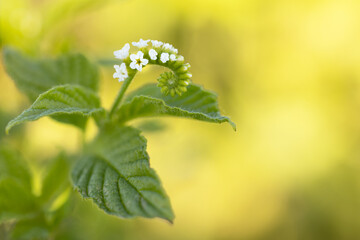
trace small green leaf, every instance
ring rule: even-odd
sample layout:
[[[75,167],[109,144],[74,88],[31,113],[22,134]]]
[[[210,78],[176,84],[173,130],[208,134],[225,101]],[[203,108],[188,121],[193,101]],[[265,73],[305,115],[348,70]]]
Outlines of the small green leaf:
[[[100,101],[97,95],[92,91],[83,87],[74,85],[64,85],[55,87],[40,95],[36,101],[32,105],[32,106],[17,117],[9,122],[6,128],[7,133],[13,127],[24,122],[29,121],[33,121],[45,116],[64,116],[64,114],[73,115],[79,115],[83,117],[88,117],[97,113],[104,111],[100,106]]]
[[[42,190],[40,198],[42,202],[50,204],[62,193],[70,186],[69,177],[69,163],[66,156],[63,154],[61,154],[54,159],[53,159],[47,167],[45,173],[43,177],[42,186]]]
[[[3,221],[15,218],[18,219],[29,216],[35,212],[37,208],[36,207],[35,198],[32,194],[31,189],[31,176],[29,172],[28,168],[24,160],[19,155],[8,149],[1,147],[0,150],[0,222]]]
[[[146,151],[146,139],[140,135],[138,130],[130,127],[110,127],[102,131],[90,147],[92,153],[84,157],[76,163],[72,176],[73,182],[80,192],[83,197],[92,199],[101,209],[110,214],[126,218],[141,216],[150,218],[157,217],[163,218],[172,221],[174,217],[169,200],[161,185],[161,183],[155,172],[149,165],[149,157]]]
[[[71,54],[60,57],[56,59],[49,59],[35,60],[24,56],[17,51],[11,48],[3,48],[3,60],[6,71],[14,81],[19,90],[21,91],[33,102],[37,99],[39,95],[56,86],[68,84],[73,84],[82,86],[90,89],[96,92],[98,89],[99,76],[97,66],[91,63],[81,54]],[[55,120],[66,123],[70,123],[83,129],[87,119],[79,115],[77,116],[68,116],[59,115],[55,116],[52,116]]]
[[[200,86],[192,84],[188,86],[188,90],[181,96],[165,96],[161,93],[161,89],[154,84],[149,84],[129,94],[129,95],[125,101],[117,111],[115,117],[115,121],[124,122],[135,118],[142,117],[167,116],[173,116],[189,118],[210,122],[218,123],[227,122],[236,130],[236,125],[227,117],[221,115],[218,107],[216,94],[205,90]]]

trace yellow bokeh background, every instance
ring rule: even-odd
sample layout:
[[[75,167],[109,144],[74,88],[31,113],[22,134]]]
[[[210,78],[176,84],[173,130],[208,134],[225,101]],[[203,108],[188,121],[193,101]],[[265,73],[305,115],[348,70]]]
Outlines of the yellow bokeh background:
[[[90,201],[79,202],[73,212],[77,221],[68,223],[80,239],[191,239],[198,240],[243,239],[250,240],[285,239],[360,239],[360,32],[360,0],[275,0],[271,1],[261,0],[149,0],[0,0],[0,47],[7,45],[15,47],[34,57],[52,57],[65,52],[82,52],[94,61],[113,58],[113,51],[121,48],[125,43],[145,39],[156,39],[172,43],[192,66],[193,81],[217,92],[222,112],[237,123],[237,131],[233,132],[230,126],[173,118],[162,118],[161,122],[166,128],[161,132],[145,132],[152,167],[156,169],[172,202],[176,217],[173,226],[159,219],[139,219],[125,220],[105,215]],[[80,149],[80,130],[46,119],[26,124],[25,143],[20,150],[33,165],[63,149],[72,154]],[[15,86],[0,63],[0,110],[15,116],[30,104]],[[112,67],[102,66],[101,95],[103,105],[109,108],[120,86],[112,77]],[[148,67],[137,77],[130,89],[138,87],[147,82],[154,82],[162,69]],[[91,123],[86,138],[91,139],[95,128]],[[130,123],[137,126],[142,122],[138,120]]]

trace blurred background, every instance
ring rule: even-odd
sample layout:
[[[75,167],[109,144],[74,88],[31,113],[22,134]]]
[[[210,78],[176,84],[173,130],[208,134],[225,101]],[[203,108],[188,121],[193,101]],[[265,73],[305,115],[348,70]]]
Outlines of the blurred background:
[[[59,239],[148,239],[241,240],[360,239],[360,9],[360,2],[356,0],[252,0],[75,0],[0,0],[0,51],[3,46],[10,45],[34,57],[53,57],[66,52],[82,52],[95,62],[113,58],[113,51],[121,48],[125,43],[145,39],[155,39],[172,43],[192,66],[193,81],[217,92],[222,111],[237,123],[237,132],[233,132],[228,124],[219,125],[183,119],[164,118],[154,127],[151,123],[137,120],[130,124],[144,127],[152,167],[157,171],[172,202],[176,217],[173,225],[158,219],[138,219],[126,220],[106,215],[90,201],[82,201],[77,193],[73,194],[74,203],[71,212],[60,232]],[[80,131],[47,118],[27,125],[2,140],[19,149],[31,165],[35,176],[43,161],[64,149],[71,154],[79,149]],[[6,74],[0,61],[0,123],[2,128],[11,117],[18,114],[30,104]],[[112,78],[113,66],[101,66],[101,95],[104,106],[109,107],[121,85]],[[144,69],[130,88],[134,89],[146,82],[154,82],[162,69],[153,67]]]

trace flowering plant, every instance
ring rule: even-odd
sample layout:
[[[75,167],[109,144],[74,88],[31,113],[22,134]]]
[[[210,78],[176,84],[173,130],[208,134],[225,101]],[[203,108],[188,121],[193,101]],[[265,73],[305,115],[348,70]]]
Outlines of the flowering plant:
[[[218,107],[216,95],[191,82],[190,66],[171,44],[153,40],[141,40],[132,44],[133,54],[129,42],[122,48],[114,52],[115,57],[120,62],[114,66],[115,70],[113,76],[123,84],[109,112],[101,106],[98,91],[99,74],[96,66],[80,54],[67,55],[54,59],[32,60],[10,48],[4,49],[4,64],[7,71],[17,86],[34,104],[8,123],[6,129],[8,133],[15,126],[28,121],[33,121],[46,116],[60,122],[73,125],[85,131],[87,119],[94,118],[98,128],[98,134],[93,141],[86,143],[82,151],[70,159],[76,159],[71,168],[64,153],[58,157],[54,169],[63,166],[65,177],[57,177],[57,170],[49,171],[51,183],[44,182],[43,186],[55,187],[66,181],[67,171],[71,171],[71,182],[83,197],[92,199],[96,205],[107,213],[125,218],[140,216],[149,218],[158,217],[173,222],[174,216],[170,202],[155,171],[150,167],[148,155],[146,151],[146,139],[141,135],[139,130],[129,125],[130,120],[141,117],[170,116],[182,117],[217,123],[228,122],[235,130],[235,124],[227,117],[221,115]],[[159,65],[171,70],[161,74],[157,84],[148,84],[126,95],[127,89],[137,73],[149,65]],[[8,161],[6,153],[0,152],[0,163],[8,168],[6,174],[16,179],[16,171],[11,171],[20,165],[25,173],[27,168],[22,162]],[[32,199],[29,180],[20,181],[16,180],[16,184]],[[11,207],[12,198],[3,208],[2,216],[14,216],[18,213]],[[52,196],[40,197],[43,204],[54,200]],[[28,213],[39,209],[29,207]],[[11,198],[9,194],[3,198]],[[49,194],[44,189],[44,194]]]

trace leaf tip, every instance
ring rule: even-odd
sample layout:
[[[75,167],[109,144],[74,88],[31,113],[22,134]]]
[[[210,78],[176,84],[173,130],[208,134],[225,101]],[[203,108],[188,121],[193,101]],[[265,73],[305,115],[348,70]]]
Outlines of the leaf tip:
[[[237,131],[237,128],[235,123],[230,120],[229,119],[229,123],[232,127],[235,132]]]
[[[171,213],[167,214],[165,215],[167,216],[157,216],[160,218],[164,220],[170,224],[173,225],[174,223],[175,216],[174,215],[171,209]]]
[[[174,218],[172,219],[166,219],[169,224],[173,225],[174,223]]]
[[[5,130],[5,134],[8,135],[9,135],[10,130],[12,127],[12,126],[11,122],[9,122],[6,127]]]
[[[237,128],[235,123],[228,117],[224,117],[222,122],[225,122],[229,123],[231,127],[232,127],[235,132],[237,131]]]

